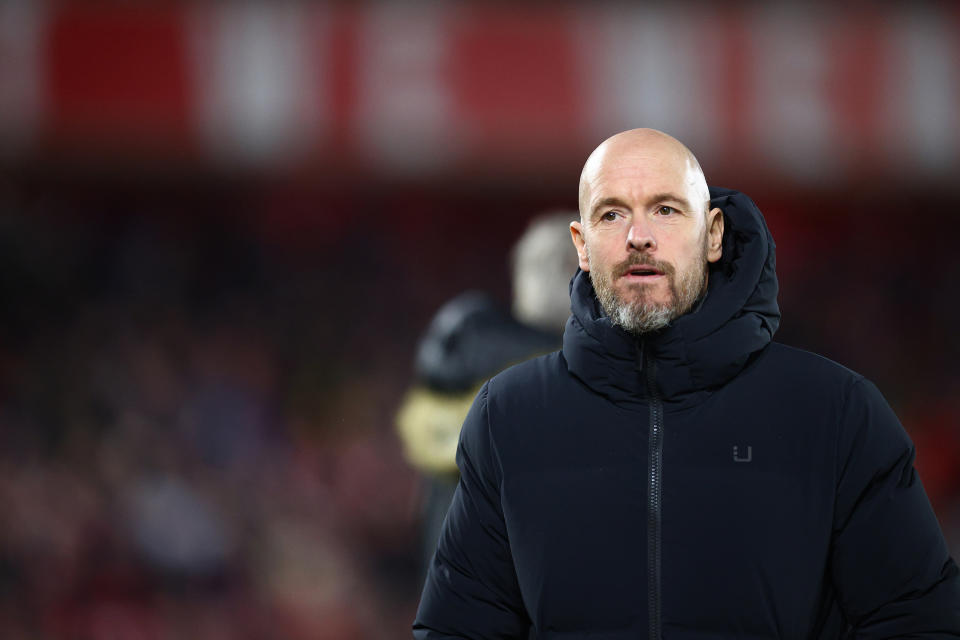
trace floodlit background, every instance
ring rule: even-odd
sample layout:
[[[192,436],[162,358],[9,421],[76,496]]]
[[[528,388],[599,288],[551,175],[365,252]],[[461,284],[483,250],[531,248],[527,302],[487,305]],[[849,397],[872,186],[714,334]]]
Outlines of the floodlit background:
[[[957,249],[960,153],[960,10],[952,3],[853,3],[849,10],[816,3],[608,4],[390,2],[324,5],[305,2],[43,2],[8,0],[0,4],[0,633],[4,638],[407,639],[418,597],[420,480],[403,459],[393,417],[411,378],[415,344],[436,308],[466,287],[483,289],[509,304],[508,249],[531,218],[544,210],[575,207],[579,170],[591,148],[615,131],[636,126],[659,127],[686,142],[699,157],[711,184],[743,190],[763,209],[778,245],[783,323],[777,338],[837,360],[877,382],[918,445],[917,466],[955,554],[960,553],[960,253]]]

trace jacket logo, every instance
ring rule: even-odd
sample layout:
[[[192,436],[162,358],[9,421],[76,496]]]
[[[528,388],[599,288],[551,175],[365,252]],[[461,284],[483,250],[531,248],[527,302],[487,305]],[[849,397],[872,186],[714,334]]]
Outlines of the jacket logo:
[[[740,456],[740,448],[737,446],[733,446],[733,460],[736,462],[751,462],[752,458],[752,446],[748,445],[746,448],[746,452],[744,456]]]

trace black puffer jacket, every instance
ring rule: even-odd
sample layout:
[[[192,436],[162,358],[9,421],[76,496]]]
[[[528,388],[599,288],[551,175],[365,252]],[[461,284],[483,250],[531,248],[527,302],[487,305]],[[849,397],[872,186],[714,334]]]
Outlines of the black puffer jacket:
[[[805,638],[960,637],[960,579],[914,468],[912,444],[878,390],[862,377],[826,359],[771,342],[779,317],[773,243],[760,213],[746,196],[715,188],[712,202],[725,212],[724,258],[711,270],[708,295],[701,307],[659,334],[640,341],[612,326],[600,311],[587,275],[579,272],[571,283],[572,311],[561,351],[514,367],[493,378],[479,393],[463,428],[458,455],[461,478],[424,590],[414,629],[416,638]]]

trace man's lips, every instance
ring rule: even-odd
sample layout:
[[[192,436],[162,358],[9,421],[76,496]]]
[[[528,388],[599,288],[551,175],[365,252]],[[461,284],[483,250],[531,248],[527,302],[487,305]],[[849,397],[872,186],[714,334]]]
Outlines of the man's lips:
[[[660,269],[650,265],[632,265],[623,272],[622,277],[635,278],[652,278],[664,275]]]

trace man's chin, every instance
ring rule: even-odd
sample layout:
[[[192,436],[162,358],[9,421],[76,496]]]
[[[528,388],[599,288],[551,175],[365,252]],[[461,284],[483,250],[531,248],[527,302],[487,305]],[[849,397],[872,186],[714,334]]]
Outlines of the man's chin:
[[[663,292],[657,291],[656,285],[646,284],[640,284],[636,285],[631,285],[624,290],[617,291],[617,297],[620,302],[632,306],[657,307],[667,307],[673,304],[672,296],[667,292]]]

